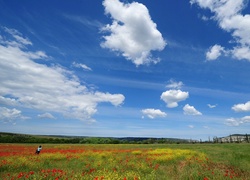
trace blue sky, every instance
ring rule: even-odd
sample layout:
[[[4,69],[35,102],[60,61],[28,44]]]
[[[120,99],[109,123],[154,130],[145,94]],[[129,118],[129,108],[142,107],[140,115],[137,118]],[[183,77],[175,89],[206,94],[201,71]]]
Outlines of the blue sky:
[[[241,0],[188,0],[184,1],[160,0],[140,0],[136,1],[124,0],[89,0],[61,1],[57,0],[31,1],[0,0],[0,131],[34,134],[125,137],[131,136],[142,137],[168,137],[206,140],[215,136],[219,137],[237,133],[250,133],[250,76],[249,72],[250,64],[250,6],[249,1]]]

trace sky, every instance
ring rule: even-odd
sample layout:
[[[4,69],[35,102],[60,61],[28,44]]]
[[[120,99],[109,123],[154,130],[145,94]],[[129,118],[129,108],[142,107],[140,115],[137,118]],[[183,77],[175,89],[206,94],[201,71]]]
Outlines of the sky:
[[[246,0],[187,0],[183,1],[163,0],[139,0],[135,1],[127,0],[54,0],[32,1],[0,0],[0,131],[30,134],[111,137],[149,137],[178,138],[204,140],[215,137],[221,137],[237,133],[244,134],[250,132],[250,2]]]

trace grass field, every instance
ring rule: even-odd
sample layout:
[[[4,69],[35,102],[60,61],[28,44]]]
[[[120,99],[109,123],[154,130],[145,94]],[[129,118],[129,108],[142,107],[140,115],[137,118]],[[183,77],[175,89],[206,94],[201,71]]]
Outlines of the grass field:
[[[0,179],[76,179],[99,180],[168,180],[205,180],[212,179],[216,180],[233,179],[250,179],[250,144],[184,144],[144,145],[68,145],[62,145],[42,144],[43,148],[40,154],[36,156],[35,151],[38,145],[34,144],[0,144]]]

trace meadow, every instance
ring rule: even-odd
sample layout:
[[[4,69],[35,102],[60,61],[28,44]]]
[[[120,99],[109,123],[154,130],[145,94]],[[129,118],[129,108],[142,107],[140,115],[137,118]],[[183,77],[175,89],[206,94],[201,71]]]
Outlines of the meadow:
[[[240,144],[158,144],[138,144],[134,145],[130,144],[89,145],[57,144],[42,144],[43,148],[39,155],[34,154],[38,144],[0,144],[0,179],[6,180],[15,179],[67,179],[106,180],[198,180],[211,180],[238,179],[245,180],[250,179],[250,144],[244,143]]]

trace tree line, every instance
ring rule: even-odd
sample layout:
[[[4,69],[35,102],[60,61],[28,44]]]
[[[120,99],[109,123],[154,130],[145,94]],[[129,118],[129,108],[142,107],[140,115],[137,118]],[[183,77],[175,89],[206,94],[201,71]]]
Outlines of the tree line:
[[[134,137],[126,138],[121,138],[101,137],[62,137],[44,136],[40,136],[28,135],[20,134],[4,133],[0,133],[0,143],[44,143],[65,144],[157,144],[178,143],[186,143],[189,141],[182,139],[158,138],[132,138]]]
[[[40,143],[62,144],[168,144],[177,143],[175,144],[184,143],[193,143],[191,144],[200,143],[248,143],[250,142],[250,138],[249,134],[235,134],[225,137],[219,138],[214,136],[212,140],[211,141],[209,136],[209,141],[201,141],[193,140],[170,138],[155,138],[133,137],[118,138],[106,137],[94,137],[62,136],[48,136],[30,135],[10,133],[1,133],[0,131],[0,143],[37,143],[42,144]]]

